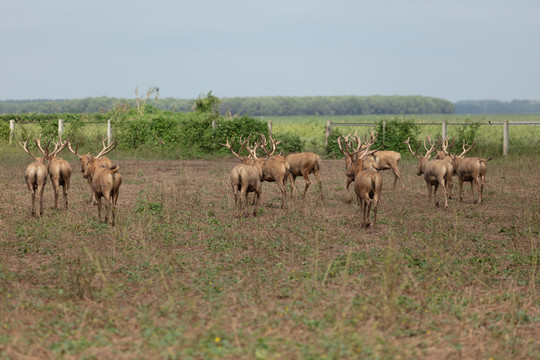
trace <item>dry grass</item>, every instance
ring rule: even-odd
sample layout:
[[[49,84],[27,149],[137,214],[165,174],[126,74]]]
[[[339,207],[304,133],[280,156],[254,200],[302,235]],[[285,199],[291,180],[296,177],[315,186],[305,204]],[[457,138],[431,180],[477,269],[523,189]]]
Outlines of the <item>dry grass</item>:
[[[496,159],[489,163],[484,205],[473,205],[467,184],[464,204],[450,199],[448,210],[429,206],[424,181],[414,174],[415,164],[407,159],[401,164],[406,189],[391,190],[393,174],[385,172],[378,229],[361,229],[357,204],[346,204],[344,162],[324,159],[322,169],[325,197],[323,203],[312,185],[305,200],[289,201],[288,210],[279,209],[280,197],[276,184],[263,183],[263,205],[256,218],[235,217],[232,213],[234,202],[227,177],[236,160],[210,161],[117,161],[124,179],[118,203],[118,225],[113,228],[97,222],[97,209],[88,203],[89,187],[78,171],[78,161],[67,155],[74,169],[69,210],[53,211],[53,196],[49,182],[45,191],[45,217],[36,220],[29,215],[30,198],[22,178],[28,158],[9,151],[2,159],[0,174],[0,358],[130,359],[137,358],[314,359],[333,358],[522,359],[539,357],[540,303],[538,288],[540,158]],[[303,179],[296,182],[303,189]]]

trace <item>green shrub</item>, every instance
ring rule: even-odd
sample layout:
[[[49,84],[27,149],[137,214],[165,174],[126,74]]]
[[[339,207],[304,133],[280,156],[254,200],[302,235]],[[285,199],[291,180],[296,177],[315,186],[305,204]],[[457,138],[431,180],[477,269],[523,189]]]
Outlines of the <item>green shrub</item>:
[[[276,154],[281,152],[285,155],[292,153],[302,152],[304,148],[303,142],[298,135],[286,133],[273,138],[276,140],[281,140],[281,143],[277,147]]]
[[[328,138],[328,143],[326,147],[325,146],[325,151],[327,155],[333,158],[340,157],[343,155],[340,149],[339,150],[339,145],[337,141],[338,137],[342,136],[341,132],[337,129],[333,129]]]
[[[386,123],[384,127],[384,136],[383,133],[383,122],[382,120],[377,123],[377,140],[372,148],[377,148],[382,145],[384,139],[384,145],[382,149],[396,151],[402,153],[408,153],[408,148],[404,142],[410,137],[411,144],[415,143],[418,132],[418,126],[411,121],[407,120],[392,120]]]

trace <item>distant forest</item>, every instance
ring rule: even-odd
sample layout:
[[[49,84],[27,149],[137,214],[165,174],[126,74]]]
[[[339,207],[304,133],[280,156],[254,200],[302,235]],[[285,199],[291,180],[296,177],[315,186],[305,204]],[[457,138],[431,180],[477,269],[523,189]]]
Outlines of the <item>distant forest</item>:
[[[220,111],[223,115],[228,113],[241,115],[262,116],[324,115],[402,114],[501,114],[540,113],[540,101],[524,100],[514,100],[510,102],[505,102],[493,100],[474,100],[452,103],[446,100],[437,98],[417,96],[322,96],[320,97],[249,97],[221,98]],[[12,100],[0,101],[0,114],[20,114],[35,113],[46,114],[69,113],[106,113],[119,106],[137,107],[135,99],[125,99],[105,97],[63,100]],[[190,112],[196,99],[186,99],[165,98],[161,99],[148,99],[146,103],[162,111],[179,112]]]

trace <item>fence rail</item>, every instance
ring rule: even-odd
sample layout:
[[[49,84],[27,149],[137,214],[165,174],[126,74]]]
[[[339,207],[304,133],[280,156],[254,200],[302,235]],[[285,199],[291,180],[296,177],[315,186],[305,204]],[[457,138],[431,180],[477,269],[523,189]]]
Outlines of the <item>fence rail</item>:
[[[490,122],[484,123],[477,123],[481,126],[502,126],[503,132],[502,150],[504,156],[508,155],[510,140],[510,125],[533,126],[539,126],[540,122],[512,121],[494,122]],[[325,135],[325,147],[328,146],[328,140],[331,134],[333,127],[370,127],[377,126],[377,123],[373,122],[353,123],[348,123],[327,121]],[[448,126],[455,126],[464,125],[464,123],[450,122],[444,120],[441,122],[417,122],[412,124],[419,126],[441,126],[441,135],[443,138],[447,136],[448,132]],[[113,130],[111,120],[107,120],[107,144],[110,145],[113,140]],[[10,135],[9,139],[10,145],[14,139],[15,129],[15,120],[10,120]],[[65,123],[63,119],[58,119],[58,136],[62,137]],[[384,142],[386,125],[386,120],[382,120],[382,136]],[[270,134],[272,134],[272,121],[268,119],[268,129]],[[212,127],[216,128],[216,123],[212,122]],[[87,122],[85,123],[101,123],[103,122]]]
[[[107,120],[107,145],[111,144],[113,140],[113,134],[111,120]],[[9,142],[11,145],[13,138],[14,140],[15,128],[15,120],[10,120],[10,126],[9,124],[10,130]],[[64,130],[64,125],[65,123],[63,119],[58,119],[58,134],[59,138],[62,138]],[[95,122],[84,122],[87,123],[94,123],[105,124],[102,122],[97,122],[93,121]],[[23,124],[25,123],[21,123],[19,124]]]
[[[503,126],[503,142],[502,144],[504,156],[508,155],[510,139],[510,133],[509,129],[510,125],[525,125],[536,126],[540,125],[540,122],[531,122],[515,121],[513,122],[508,121],[498,122],[479,123],[480,126]],[[377,123],[369,122],[371,123],[344,123],[327,121],[325,135],[325,146],[328,146],[328,140],[331,134],[332,127],[341,126],[366,127],[372,127],[377,125]],[[434,122],[426,123],[422,123],[418,122],[413,124],[419,126],[432,126],[437,125],[441,126],[441,135],[444,139],[448,133],[448,126],[457,125],[462,125],[465,123],[457,123],[453,122],[449,123],[445,120],[441,122],[433,123]],[[382,129],[383,127],[383,132],[382,136],[384,141],[385,136],[386,120],[383,120]]]

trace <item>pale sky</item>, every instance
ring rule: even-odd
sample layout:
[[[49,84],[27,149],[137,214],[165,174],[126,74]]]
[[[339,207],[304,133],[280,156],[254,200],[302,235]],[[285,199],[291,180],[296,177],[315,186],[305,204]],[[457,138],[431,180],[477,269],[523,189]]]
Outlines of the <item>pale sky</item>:
[[[490,99],[506,101],[517,99],[540,99],[540,0],[534,0],[308,0],[167,1],[109,0],[0,0],[0,29],[2,49],[0,60],[0,100],[45,99],[71,99],[102,96],[134,99],[135,87],[142,93],[154,86],[159,87],[161,97],[192,99],[211,91],[218,97],[381,95],[416,95],[437,97],[452,101]]]

